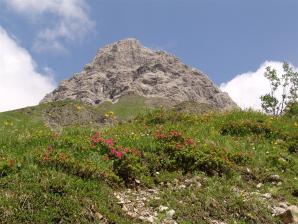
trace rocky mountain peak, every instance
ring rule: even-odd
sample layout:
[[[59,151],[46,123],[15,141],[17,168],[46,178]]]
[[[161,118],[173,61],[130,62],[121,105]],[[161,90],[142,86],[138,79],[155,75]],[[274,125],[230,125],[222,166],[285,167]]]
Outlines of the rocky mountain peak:
[[[44,98],[41,102],[49,102],[68,99],[78,100],[90,104],[98,104],[104,101],[110,101],[115,102],[122,96],[131,93],[148,98],[167,100],[173,104],[181,102],[194,102],[208,104],[219,109],[225,109],[236,106],[226,93],[221,92],[208,78],[205,74],[195,69],[190,68],[181,62],[178,58],[163,51],[154,51],[141,45],[139,41],[133,38],[129,38],[106,46],[99,50],[90,64],[87,64],[82,72],[76,74],[68,80],[62,81],[58,88]]]
[[[156,57],[159,53],[159,56],[166,53],[161,51],[157,52],[153,51],[152,50],[141,45],[137,39],[131,38],[121,40],[112,44],[106,46],[99,50],[92,62],[89,66],[93,65],[95,68],[105,69],[103,70],[109,69],[129,68],[133,69],[143,65],[148,64],[156,63]]]

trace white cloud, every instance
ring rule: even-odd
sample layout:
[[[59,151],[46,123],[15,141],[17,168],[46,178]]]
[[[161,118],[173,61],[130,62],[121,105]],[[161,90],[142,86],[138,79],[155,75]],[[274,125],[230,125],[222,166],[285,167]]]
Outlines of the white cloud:
[[[251,108],[257,110],[261,110],[261,103],[260,96],[266,94],[270,92],[270,84],[268,80],[264,76],[265,70],[266,72],[266,67],[270,66],[275,69],[276,69],[278,74],[283,74],[282,62],[274,61],[265,61],[256,71],[252,71],[237,75],[237,76],[228,82],[220,85],[220,90],[227,92],[230,96],[241,108],[246,109]],[[278,93],[277,92],[277,96],[282,95]]]
[[[9,36],[5,30],[0,26],[0,99],[0,111],[5,111],[38,104],[45,94],[53,90],[55,85],[51,77],[43,75],[37,72],[35,63],[28,52],[23,48],[20,47],[13,38]]]
[[[95,24],[88,16],[88,7],[85,0],[14,0],[4,0],[8,5],[17,12],[28,17],[33,18],[38,21],[43,15],[51,14],[55,17],[49,22],[54,22],[52,26],[46,27],[38,33],[36,40],[34,44],[34,49],[38,51],[51,50],[66,51],[64,46],[64,42],[67,41],[82,40],[87,34],[93,28]]]

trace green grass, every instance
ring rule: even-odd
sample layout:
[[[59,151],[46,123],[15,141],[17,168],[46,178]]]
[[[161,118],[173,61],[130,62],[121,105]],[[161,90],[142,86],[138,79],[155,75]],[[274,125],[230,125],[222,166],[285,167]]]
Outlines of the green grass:
[[[221,220],[227,223],[278,223],[278,220],[272,217],[266,203],[256,196],[245,196],[251,192],[272,193],[272,198],[267,202],[272,204],[285,200],[293,204],[298,204],[298,156],[297,152],[298,130],[298,121],[296,117],[272,117],[250,111],[235,111],[223,113],[210,112],[200,115],[181,113],[162,109],[145,111],[144,101],[139,97],[135,104],[129,99],[123,99],[117,104],[106,103],[97,107],[91,107],[75,102],[59,102],[0,114],[0,223],[98,223],[97,213],[101,214],[111,223],[137,223],[138,221],[127,216],[121,209],[113,193],[122,189],[133,186],[135,179],[141,180],[141,187],[157,187],[161,189],[160,200],[148,202],[150,206],[166,205],[176,210],[176,218],[179,223],[210,223],[211,219]],[[72,119],[78,118],[85,122],[65,125],[53,130],[44,122],[44,115],[59,119],[61,111],[52,108],[65,108],[72,113]],[[192,187],[174,191],[159,185],[177,179],[182,181],[197,175],[202,185],[200,188]],[[127,147],[127,151],[119,160],[110,150],[108,145],[100,142],[92,147],[91,138],[97,130],[103,139],[113,138],[114,148],[120,152]],[[88,123],[89,118],[103,117],[108,111],[113,111],[117,117],[112,120],[107,119],[106,124],[94,125],[96,119]],[[274,183],[269,177],[274,174],[280,176],[280,184]],[[260,183],[264,185],[259,189],[255,186]]]

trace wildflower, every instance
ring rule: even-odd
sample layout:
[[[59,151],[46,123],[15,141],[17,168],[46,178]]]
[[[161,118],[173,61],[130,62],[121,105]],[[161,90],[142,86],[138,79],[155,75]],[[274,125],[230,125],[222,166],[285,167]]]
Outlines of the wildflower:
[[[43,159],[44,161],[48,161],[49,159],[49,153],[45,153]]]
[[[59,159],[62,161],[65,161],[67,157],[66,156],[64,153],[60,153],[59,155]]]
[[[180,143],[176,143],[175,146],[176,149],[182,149],[183,147],[184,146]]]
[[[13,167],[14,163],[14,162],[15,161],[10,159],[8,162],[8,166],[11,167]]]
[[[108,146],[113,146],[114,145],[113,140],[114,139],[110,138],[106,140],[105,139],[105,144],[110,145]]]
[[[170,136],[171,135],[174,137],[180,137],[182,134],[179,132],[174,130],[170,132]]]
[[[115,117],[115,113],[112,111],[108,111],[110,112],[105,113],[104,117],[105,115],[105,118],[109,119],[108,118],[114,119]]]
[[[118,159],[121,159],[123,157],[123,153],[122,152],[118,152],[118,150],[115,155]]]
[[[164,133],[163,135],[160,130],[157,130],[154,135],[156,135],[154,136],[158,139],[165,139],[167,137]]]
[[[186,141],[186,144],[189,145],[193,145],[194,144],[194,140],[192,138],[188,138]]]
[[[137,149],[132,149],[130,150],[133,155],[137,156],[141,156],[142,155],[141,151],[140,151]]]
[[[111,154],[115,155],[116,154],[116,150],[113,148],[110,149]]]
[[[97,143],[102,142],[105,140],[100,136],[102,135],[98,132],[96,132],[91,138],[92,145],[95,146]]]
[[[100,132],[96,132],[92,137],[92,139],[96,139],[101,136]]]
[[[48,153],[52,153],[54,151],[52,147],[50,145],[47,150]]]

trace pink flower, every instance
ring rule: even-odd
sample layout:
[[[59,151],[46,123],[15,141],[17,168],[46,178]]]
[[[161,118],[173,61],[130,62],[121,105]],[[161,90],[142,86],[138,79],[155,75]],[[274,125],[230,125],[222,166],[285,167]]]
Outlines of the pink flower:
[[[100,137],[101,134],[98,132],[96,132],[91,138],[91,143],[92,141],[93,145],[95,145],[100,142],[102,142],[103,138]]]
[[[114,145],[113,140],[114,139],[110,138],[106,140],[105,139],[105,143],[108,145],[113,146]]]
[[[113,148],[109,150],[111,151],[110,152],[114,155],[115,155],[117,151]]]
[[[186,144],[191,145],[195,144],[194,143],[194,140],[190,138],[189,137],[186,141]]]
[[[123,153],[121,152],[116,152],[116,155],[115,156],[119,159],[121,159],[123,157]]]

